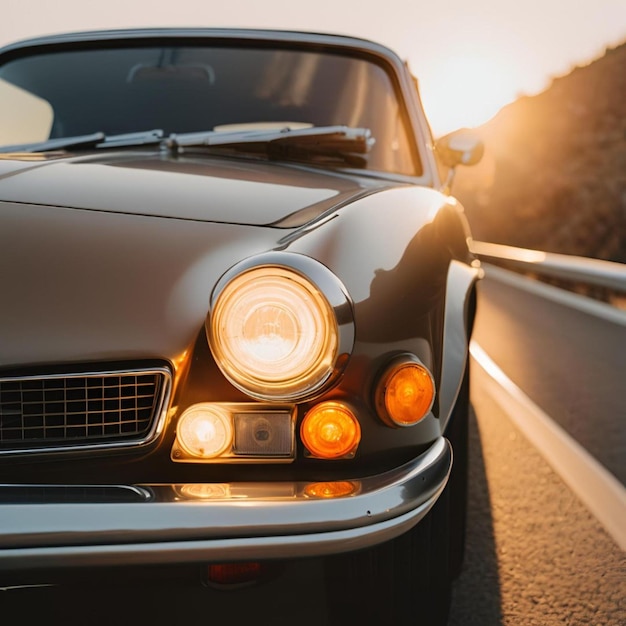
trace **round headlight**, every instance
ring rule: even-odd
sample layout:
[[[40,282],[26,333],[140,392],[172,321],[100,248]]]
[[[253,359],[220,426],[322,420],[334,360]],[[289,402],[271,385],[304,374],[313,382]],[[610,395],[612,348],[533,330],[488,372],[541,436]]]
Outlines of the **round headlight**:
[[[288,268],[275,266],[261,266],[246,270],[228,282],[217,297],[212,310],[209,327],[209,340],[216,361],[228,379],[236,386],[256,398],[291,400],[312,394],[322,386],[332,373],[338,354],[338,328],[333,308],[317,286],[299,273]]]

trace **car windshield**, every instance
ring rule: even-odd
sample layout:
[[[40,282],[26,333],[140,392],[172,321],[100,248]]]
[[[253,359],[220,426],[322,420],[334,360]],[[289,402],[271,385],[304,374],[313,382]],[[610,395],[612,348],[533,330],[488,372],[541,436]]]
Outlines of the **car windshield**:
[[[374,140],[365,165],[370,169],[409,175],[421,175],[421,169],[404,111],[393,80],[383,65],[364,56],[350,56],[343,52],[263,47],[178,45],[174,41],[167,46],[86,48],[48,52],[12,59],[0,67],[0,147],[99,133],[115,135],[161,129],[164,134],[259,128],[329,126],[339,125],[369,129]]]

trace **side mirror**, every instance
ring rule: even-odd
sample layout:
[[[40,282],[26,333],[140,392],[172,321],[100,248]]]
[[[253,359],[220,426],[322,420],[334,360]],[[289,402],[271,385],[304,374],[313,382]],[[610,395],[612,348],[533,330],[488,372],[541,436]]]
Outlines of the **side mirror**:
[[[443,164],[448,167],[454,168],[460,165],[473,165],[478,163],[482,158],[484,151],[484,145],[482,141],[476,133],[468,129],[460,129],[442,137],[436,141],[436,150]]]
[[[449,168],[447,178],[442,187],[442,191],[449,194],[451,189],[455,173],[455,168],[460,165],[476,165],[481,159],[484,152],[484,145],[482,141],[474,131],[467,129],[460,129],[442,137],[436,141],[435,146],[436,153],[443,165]]]

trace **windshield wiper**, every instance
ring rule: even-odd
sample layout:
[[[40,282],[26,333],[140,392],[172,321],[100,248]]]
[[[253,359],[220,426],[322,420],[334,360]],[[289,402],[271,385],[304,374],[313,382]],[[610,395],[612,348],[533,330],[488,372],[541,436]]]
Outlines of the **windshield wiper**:
[[[161,144],[165,133],[159,129],[147,131],[110,135],[100,132],[76,136],[52,139],[36,143],[30,143],[0,147],[0,153],[13,153],[26,152],[31,153],[70,149],[113,148],[118,147]]]
[[[52,139],[42,142],[0,147],[0,153],[11,153],[26,152],[31,153],[73,149],[89,150],[148,145],[157,145],[175,155],[189,149],[229,149],[263,155],[271,159],[285,160],[334,162],[338,160],[353,167],[365,167],[368,161],[362,156],[369,152],[375,142],[369,129],[337,125],[315,127],[262,130],[211,131],[165,135],[162,129],[112,135],[99,132],[84,135]]]
[[[172,134],[161,143],[173,154],[181,153],[190,148],[227,148],[255,153],[262,153],[271,158],[293,160],[310,160],[317,157],[323,160],[340,160],[356,167],[364,167],[367,162],[361,155],[367,154],[376,142],[368,128],[357,128],[338,125],[292,129],[288,127],[282,129],[230,131],[210,131],[198,133]]]

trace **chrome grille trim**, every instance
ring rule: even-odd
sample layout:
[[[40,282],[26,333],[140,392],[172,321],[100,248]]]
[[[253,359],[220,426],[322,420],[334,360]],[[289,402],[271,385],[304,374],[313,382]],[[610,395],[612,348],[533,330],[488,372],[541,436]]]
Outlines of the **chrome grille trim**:
[[[164,367],[98,371],[82,371],[60,374],[40,374],[0,377],[0,455],[6,455],[82,451],[96,449],[135,447],[149,443],[157,438],[162,432],[171,390],[172,373]]]

